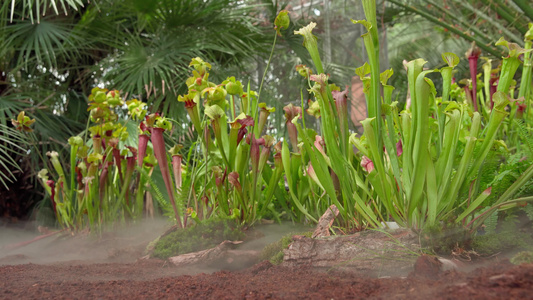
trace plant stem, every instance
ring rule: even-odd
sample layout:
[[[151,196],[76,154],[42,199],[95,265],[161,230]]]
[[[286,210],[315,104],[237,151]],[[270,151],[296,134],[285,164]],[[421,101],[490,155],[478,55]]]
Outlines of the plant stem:
[[[529,1],[527,0],[526,1],[522,0],[513,0],[513,1],[525,14],[532,22],[533,20],[533,7]]]
[[[496,11],[498,15],[507,21],[511,25],[512,25],[523,35],[526,33],[527,29],[523,27],[517,11],[512,11],[505,5],[499,0],[483,0],[484,5],[488,5]]]
[[[272,57],[274,52],[277,39],[277,33],[274,33],[274,42],[273,42],[269,58],[262,77],[259,89],[257,98],[257,102],[259,103],[260,95],[261,95],[262,89],[266,75],[268,71]],[[254,119],[255,121],[255,116],[256,112],[254,112]]]

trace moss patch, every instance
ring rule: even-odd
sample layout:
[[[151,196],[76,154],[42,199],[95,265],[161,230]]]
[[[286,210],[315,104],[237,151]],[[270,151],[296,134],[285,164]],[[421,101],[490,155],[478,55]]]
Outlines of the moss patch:
[[[226,218],[215,218],[206,220],[187,228],[174,231],[156,241],[152,254],[153,257],[164,259],[182,254],[194,252],[212,248],[216,246],[225,240],[243,240],[244,234],[239,226],[233,220]]]
[[[533,245],[533,239],[531,236],[517,230],[505,230],[500,232],[495,233],[476,236],[473,241],[472,248],[480,254],[491,255],[500,252],[512,250],[521,250],[529,248]]]
[[[295,235],[302,235],[308,237],[312,236],[313,232],[304,232],[302,233],[290,233],[284,236],[278,241],[268,245],[263,249],[260,256],[261,260],[269,260],[272,264],[276,265],[280,264],[283,260],[284,255],[283,250],[288,248],[292,241],[292,237]]]
[[[459,227],[446,227],[442,228],[436,227],[426,229],[421,235],[422,246],[442,255],[450,255],[456,248],[468,250],[473,250],[477,253],[484,256],[496,254],[500,252],[525,250],[533,247],[533,236],[528,232],[518,227],[516,223],[507,221],[498,225],[497,230],[493,230],[489,233],[470,234],[466,229]]]
[[[528,264],[533,263],[533,251],[523,251],[518,253],[512,258],[511,258],[510,262],[514,264],[519,265],[523,263],[527,263]]]
[[[471,245],[472,239],[468,231],[458,226],[445,226],[440,225],[426,228],[420,235],[421,246],[432,251],[437,254],[450,255],[455,248],[470,249]]]

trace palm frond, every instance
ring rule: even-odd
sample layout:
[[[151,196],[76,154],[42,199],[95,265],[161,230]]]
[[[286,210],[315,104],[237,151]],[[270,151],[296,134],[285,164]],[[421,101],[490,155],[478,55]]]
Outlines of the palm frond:
[[[187,36],[178,40],[169,35],[161,37],[144,37],[143,39],[131,33],[125,40],[123,45],[118,48],[119,52],[117,56],[107,58],[104,62],[102,66],[110,71],[104,75],[104,80],[109,81],[114,87],[126,92],[134,95],[153,94],[171,92],[176,94],[176,83],[184,80],[187,70],[187,62],[200,52],[196,50],[188,43]]]
[[[27,145],[27,141],[21,133],[3,124],[0,124],[0,182],[7,189],[9,189],[8,182],[13,182],[16,178],[13,173],[13,170],[22,170],[13,157],[22,155],[26,150],[22,145]]]
[[[19,13],[21,18],[29,18],[32,23],[39,23],[41,15],[45,15],[47,12],[52,11],[57,15],[61,13],[68,14],[70,9],[77,10],[85,5],[85,1],[77,0],[10,0],[5,0],[0,8],[0,12],[9,15],[9,21],[12,22]]]
[[[47,17],[37,24],[33,24],[28,20],[17,20],[5,28],[3,31],[5,42],[0,54],[3,58],[11,51],[15,50],[17,54],[17,64],[23,66],[27,70],[31,67],[38,65],[56,69],[58,65],[58,57],[63,56],[65,60],[74,60],[78,57],[79,45],[83,39],[72,30],[72,26],[67,23]]]
[[[146,101],[152,108],[170,117],[181,120],[186,116],[185,110],[176,100],[177,95],[185,91],[185,81],[190,74],[188,65],[192,58],[199,56],[217,66],[216,68],[236,66],[241,69],[250,69],[250,63],[259,55],[267,52],[271,37],[263,36],[261,27],[257,26],[258,22],[250,13],[255,7],[245,6],[238,0],[210,0],[206,1],[188,0],[182,1],[160,0],[157,6],[139,4],[134,1],[123,1],[114,6],[105,6],[109,13],[105,17],[95,16],[91,23],[105,30],[105,36],[111,37],[99,41],[103,46],[116,49],[98,63],[94,69],[102,70],[101,83],[121,90],[130,97],[137,97]],[[217,77],[217,72],[213,72],[209,80],[226,79]]]
[[[445,2],[432,0],[388,0],[392,3],[402,12],[398,16],[397,21],[413,15],[421,16],[449,32],[448,34],[455,34],[470,42],[475,42],[483,51],[495,56],[500,56],[500,50],[493,44],[502,36],[516,43],[523,46],[523,40],[521,37],[527,29],[525,25],[532,21],[529,15],[531,9],[526,5],[524,1],[514,1],[488,0],[477,1],[473,0],[464,1],[454,0]]]

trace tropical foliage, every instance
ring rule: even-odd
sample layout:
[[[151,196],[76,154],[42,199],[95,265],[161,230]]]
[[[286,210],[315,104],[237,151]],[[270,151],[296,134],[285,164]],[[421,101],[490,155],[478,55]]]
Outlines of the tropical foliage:
[[[254,17],[256,8],[234,0],[184,1],[163,0],[155,1],[122,0],[116,1],[100,0],[96,1],[66,0],[38,1],[15,0],[3,1],[0,7],[0,38],[3,42],[0,52],[0,124],[10,127],[10,120],[21,111],[25,111],[27,116],[37,121],[33,126],[35,136],[30,141],[32,147],[29,159],[35,171],[43,156],[45,166],[49,160],[44,154],[50,151],[67,152],[69,148],[65,141],[71,136],[76,135],[86,129],[88,121],[87,96],[95,86],[111,86],[121,90],[123,95],[140,99],[156,110],[178,121],[187,116],[176,100],[178,94],[186,90],[187,66],[192,58],[201,56],[217,64],[222,71],[237,66],[244,69],[259,55],[267,52],[271,37],[263,35],[259,20]],[[189,129],[183,126],[175,127],[184,137]],[[2,156],[4,165],[10,161],[7,156]],[[12,154],[14,160],[22,159]]]

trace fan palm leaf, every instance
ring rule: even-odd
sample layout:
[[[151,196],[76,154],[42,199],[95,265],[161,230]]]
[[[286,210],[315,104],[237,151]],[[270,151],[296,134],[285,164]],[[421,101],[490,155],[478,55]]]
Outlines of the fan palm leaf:
[[[108,7],[106,3],[99,3],[108,10],[108,16],[103,17],[96,14],[89,27],[93,24],[99,28],[106,27],[98,35],[107,37],[99,40],[103,48],[114,49],[95,67],[102,71],[101,84],[119,89],[129,96],[137,97],[147,102],[153,109],[161,112],[167,116],[180,120],[187,116],[181,104],[176,101],[177,95],[185,91],[185,81],[189,74],[188,65],[192,58],[199,56],[206,60],[219,65],[217,69],[236,67],[242,70],[250,69],[250,63],[260,54],[266,54],[272,37],[263,35],[257,20],[250,16],[254,6],[245,6],[238,0],[213,0],[203,1],[191,0],[181,1],[161,0],[154,6],[132,0],[125,0]],[[225,79],[213,72],[211,80]]]
[[[58,59],[69,60],[76,60],[80,47],[80,43],[83,39],[72,30],[73,26],[56,18],[48,17],[44,17],[39,24],[33,24],[28,20],[16,20],[3,30],[4,40],[4,46],[0,52],[1,57],[5,57],[14,49],[18,52],[17,59],[17,65],[28,69],[37,65],[57,69],[58,65]]]
[[[0,7],[0,12],[4,15],[9,15],[9,21],[12,23],[18,12],[22,18],[29,18],[32,23],[40,23],[40,15],[45,15],[47,11],[52,10],[57,15],[61,12],[67,15],[70,9],[76,10],[80,7],[84,7],[84,1],[78,0],[9,0],[5,0],[3,4]]]
[[[8,183],[12,183],[15,177],[12,170],[17,170],[21,171],[21,169],[13,157],[22,155],[26,150],[23,146],[27,145],[27,141],[21,133],[3,124],[0,124],[0,157],[3,157],[0,160],[0,183],[7,189],[9,189]]]

